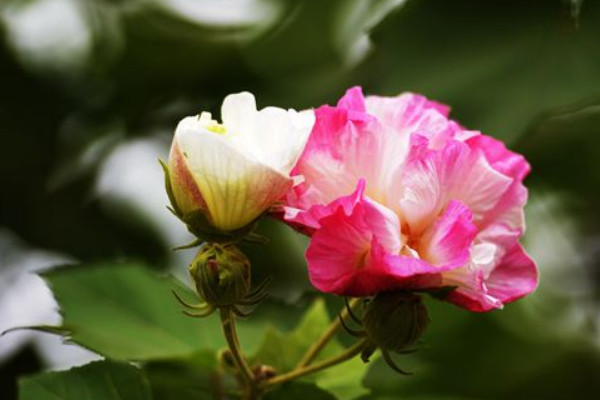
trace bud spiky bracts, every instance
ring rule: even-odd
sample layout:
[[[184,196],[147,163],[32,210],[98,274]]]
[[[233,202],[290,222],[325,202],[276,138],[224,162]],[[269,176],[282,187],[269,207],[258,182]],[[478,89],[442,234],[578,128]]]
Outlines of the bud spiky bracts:
[[[186,307],[198,311],[194,312],[183,311],[188,315],[196,317],[203,317],[208,315],[218,308],[229,308],[236,314],[240,316],[246,316],[238,307],[255,305],[266,298],[268,294],[265,289],[270,280],[265,281],[255,289],[251,289],[251,266],[249,260],[239,248],[232,244],[209,243],[204,243],[189,267],[189,273],[194,282],[196,290],[203,303],[196,305],[191,305],[183,301],[180,297],[176,295],[177,299]]]
[[[206,243],[202,247],[189,267],[189,272],[194,282],[198,295],[207,303],[216,306],[225,306],[235,304],[242,300],[250,292],[251,278],[251,268],[249,260],[235,245],[224,245],[213,243]]]
[[[348,306],[348,311],[353,320],[363,326],[364,330],[360,331],[349,329],[342,319],[343,324],[347,331],[355,336],[366,338],[367,342],[365,348],[361,354],[361,358],[366,362],[377,349],[381,350],[383,358],[390,367],[402,374],[409,374],[397,366],[390,357],[390,352],[404,354],[412,352],[411,348],[421,336],[428,326],[430,321],[427,310],[420,296],[406,291],[390,291],[380,293],[369,300],[365,300],[365,309],[361,319],[357,318]]]

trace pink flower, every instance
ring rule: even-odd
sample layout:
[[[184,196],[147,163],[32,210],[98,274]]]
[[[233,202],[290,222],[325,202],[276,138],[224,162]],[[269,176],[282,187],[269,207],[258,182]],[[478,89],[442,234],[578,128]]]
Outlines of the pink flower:
[[[448,118],[449,108],[418,95],[408,93],[395,97],[363,96],[359,87],[347,91],[336,107],[323,106],[316,110],[316,122],[304,152],[292,173],[298,183],[286,196],[282,217],[287,223],[312,237],[306,254],[311,282],[321,291],[350,296],[368,296],[383,291],[401,289],[409,290],[432,289],[448,286],[456,287],[445,299],[471,311],[487,311],[522,297],[537,287],[537,268],[518,242],[524,230],[523,207],[527,199],[527,191],[522,182],[529,171],[529,165],[521,155],[511,152],[499,141],[475,131],[467,130]]]

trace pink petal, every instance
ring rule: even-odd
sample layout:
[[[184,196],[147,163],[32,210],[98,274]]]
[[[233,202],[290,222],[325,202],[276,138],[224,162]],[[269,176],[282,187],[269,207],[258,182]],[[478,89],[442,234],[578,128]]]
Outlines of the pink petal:
[[[503,143],[487,135],[476,135],[465,141],[471,148],[480,150],[493,168],[498,171],[519,181],[523,180],[530,170],[530,166],[522,155],[513,152],[507,149]]]
[[[480,232],[477,237],[478,245],[475,245],[471,252],[471,263],[465,267],[457,269],[444,273],[444,285],[457,285],[458,289],[452,292],[447,300],[471,311],[483,312],[498,308],[502,308],[503,304],[516,300],[535,290],[537,283],[537,269],[535,264],[523,250],[518,241],[521,235],[520,231],[516,231],[503,224],[495,224]],[[493,256],[487,261],[480,259],[477,249],[484,246],[491,246]]]
[[[486,282],[487,289],[489,294],[506,304],[523,297],[536,289],[538,284],[538,277],[537,268],[534,262],[525,252],[519,243],[515,243],[513,247],[508,250],[498,265],[491,273]]]
[[[413,135],[408,161],[403,171],[402,180],[402,192],[399,203],[399,212],[409,224],[412,233],[418,234],[424,230],[451,200],[459,200],[471,210],[476,225],[485,218],[487,213],[494,209],[511,186],[512,180],[491,167],[480,152],[473,151],[464,143],[452,139],[447,141],[443,148],[438,150],[429,148],[429,140],[419,135]]]
[[[342,207],[336,208],[333,214],[320,219],[320,228],[314,232],[306,254],[310,277],[314,286],[323,291],[339,293],[339,291],[344,289],[343,282],[351,275],[363,268],[370,256],[371,243],[375,236],[389,247],[388,251],[398,251],[400,247],[399,222],[396,215],[391,212],[387,212],[367,199],[364,198],[355,203],[350,213]]]
[[[319,290],[341,295],[360,296],[372,295],[382,290],[418,288],[439,286],[441,280],[440,273],[454,266],[437,267],[417,258],[398,255],[402,244],[399,232],[399,222],[394,213],[382,206],[365,198],[357,203],[350,214],[345,213],[341,207],[333,214],[320,220],[321,227],[314,232],[306,254],[311,282]]]
[[[365,101],[361,87],[356,86],[347,90],[344,96],[338,101],[337,106],[339,108],[345,109],[349,111],[355,111],[361,113],[366,113]]]
[[[327,204],[316,204],[311,207],[307,211],[289,206],[284,206],[284,214],[283,219],[291,225],[297,228],[302,228],[303,232],[310,235],[315,229],[320,228],[320,220],[341,210],[345,215],[350,215],[357,203],[363,199],[364,192],[366,183],[364,179],[360,179],[354,192],[346,196],[342,196]]]
[[[477,233],[477,228],[472,222],[472,214],[466,206],[458,201],[451,201],[444,212],[424,233],[420,241],[418,252],[420,257],[435,266],[444,266],[453,268],[465,265],[469,259],[469,252],[474,238]]]

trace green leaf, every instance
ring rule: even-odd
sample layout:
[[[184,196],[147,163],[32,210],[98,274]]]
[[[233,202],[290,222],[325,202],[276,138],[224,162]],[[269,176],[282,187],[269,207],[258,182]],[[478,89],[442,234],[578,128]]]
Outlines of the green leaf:
[[[284,384],[283,384],[274,390],[268,393],[264,396],[264,400],[279,400],[283,399],[290,400],[336,400],[337,398],[333,395],[319,388],[313,384],[305,382],[289,382]]]
[[[308,348],[319,338],[321,334],[330,322],[323,299],[317,299],[305,313],[298,325],[290,332],[282,332],[273,326],[269,326],[263,339],[262,343],[256,353],[254,358],[262,364],[268,365],[275,368],[278,372],[288,371],[294,368]],[[328,346],[327,351],[332,353]]]
[[[106,360],[93,363],[66,371],[45,373],[21,379],[19,383],[20,400],[152,400],[148,383],[143,373],[137,368],[128,364]]]
[[[274,367],[279,374],[293,369],[308,349],[321,335],[331,322],[323,300],[318,298],[307,311],[295,329],[289,332],[282,332],[273,327],[266,332],[263,342],[253,358],[255,362]],[[303,379],[315,382],[318,387],[327,391],[340,399],[353,399],[369,392],[362,385],[362,379],[369,366],[357,357],[349,361],[307,377]],[[345,348],[334,338],[322,352],[318,359],[322,359],[342,352]]]
[[[210,352],[201,352],[187,359],[182,359],[158,361],[150,362],[143,367],[149,381],[152,393],[154,399],[167,400],[194,400],[214,397],[212,393],[216,393],[217,388],[221,386],[219,377],[216,371],[216,355]]]
[[[182,314],[181,307],[174,299],[170,289],[177,287],[177,291],[192,302],[192,296],[172,279],[162,278],[138,264],[116,266],[109,264],[97,264],[68,268],[61,268],[47,272],[43,276],[51,287],[60,306],[64,327],[71,332],[70,340],[110,358],[126,360],[142,360],[188,356],[202,349],[218,349],[224,345],[221,335],[219,321],[213,316],[202,319],[193,319]]]
[[[63,327],[44,327],[45,331],[62,334],[70,340],[108,357],[123,360],[140,360],[171,359],[181,357],[189,357],[201,351],[209,350],[213,352],[224,347],[220,322],[216,314],[200,319],[185,316],[182,312],[183,307],[176,301],[171,291],[176,290],[188,303],[195,303],[199,301],[196,295],[173,278],[161,276],[138,263],[115,265],[110,262],[59,268],[43,274],[44,279],[50,284],[63,316]],[[265,320],[273,321],[279,326],[290,326],[302,309],[266,301],[253,312],[252,318],[238,321],[237,325],[242,346],[246,352],[254,352],[266,328]]]

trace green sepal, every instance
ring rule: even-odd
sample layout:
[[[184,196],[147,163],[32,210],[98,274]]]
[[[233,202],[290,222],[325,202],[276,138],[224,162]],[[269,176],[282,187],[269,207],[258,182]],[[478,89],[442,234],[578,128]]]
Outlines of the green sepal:
[[[163,170],[164,174],[164,182],[166,191],[172,207],[168,207],[170,211],[179,217],[183,214],[180,211],[174,196],[170,179],[170,174],[168,166],[163,160],[159,159],[158,160]]]
[[[258,224],[258,219],[239,229],[231,231],[223,231],[218,229],[213,226],[202,209],[194,212],[183,215],[178,217],[186,224],[189,231],[199,239],[203,241],[222,243],[236,243],[243,240],[255,230]]]
[[[450,293],[457,289],[457,286],[453,286],[449,285],[447,286],[443,286],[439,288],[428,290],[425,292],[428,294],[432,297],[436,299],[444,301]]]

